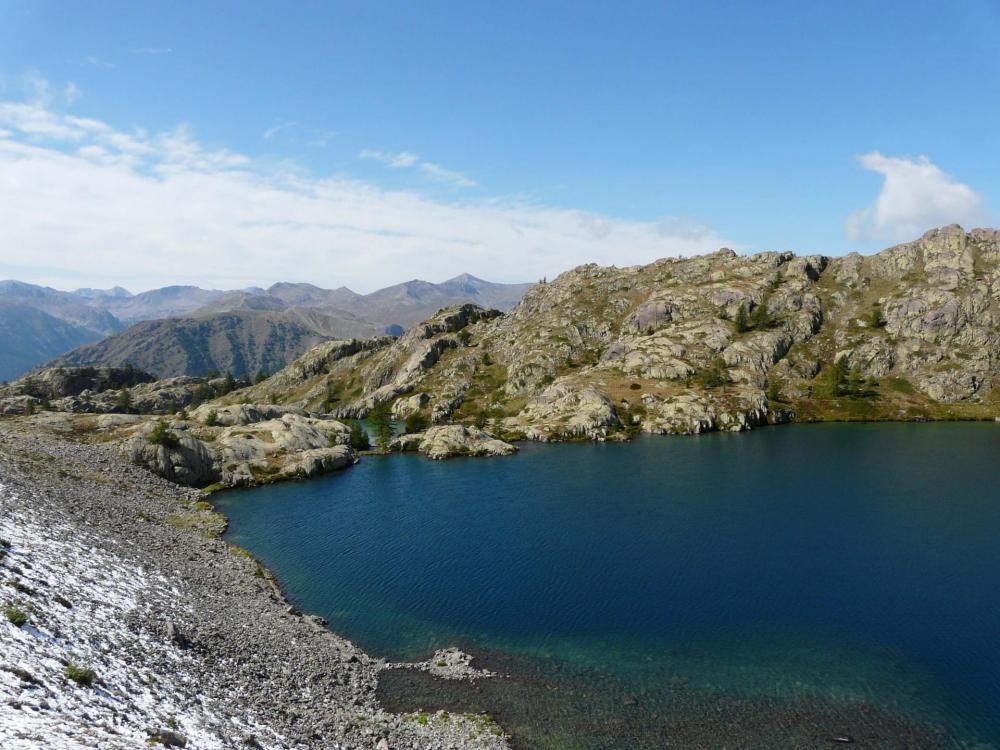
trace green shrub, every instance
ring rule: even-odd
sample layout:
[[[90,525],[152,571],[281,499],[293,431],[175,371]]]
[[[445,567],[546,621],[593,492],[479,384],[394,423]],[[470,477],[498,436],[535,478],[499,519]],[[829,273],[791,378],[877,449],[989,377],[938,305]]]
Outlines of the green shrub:
[[[695,380],[701,387],[710,389],[720,387],[725,385],[729,382],[728,369],[724,359],[720,357],[717,357],[711,361],[707,367],[699,371],[695,375]]]
[[[74,682],[81,687],[90,687],[96,679],[96,674],[93,669],[79,665],[71,660],[66,664],[65,673],[66,678]]]
[[[767,398],[769,402],[781,402],[784,400],[781,393],[781,389],[783,385],[781,378],[776,375],[773,375],[768,378],[767,391]]]
[[[741,304],[738,309],[736,316],[734,320],[735,328],[738,333],[742,333],[750,330],[751,325],[750,324],[748,312],[745,304]]]
[[[350,445],[355,450],[369,450],[371,447],[369,436],[360,422],[356,420],[349,421],[350,433]]]
[[[4,613],[8,621],[19,628],[26,624],[29,618],[26,611],[15,605],[11,605],[4,608]]]
[[[392,436],[392,428],[391,409],[388,402],[380,402],[374,406],[369,415],[369,421],[374,429],[379,450],[383,452],[387,450],[389,442]]]
[[[630,390],[641,390],[642,387],[640,383],[636,383],[634,382],[629,385]]]
[[[217,411],[213,409],[209,411],[206,417],[205,421],[205,425],[208,426],[213,427],[218,425],[218,416]]]
[[[120,389],[116,398],[116,406],[127,414],[132,410],[132,399],[131,394],[128,388],[125,387]]]
[[[876,302],[872,306],[867,319],[868,326],[874,329],[877,329],[885,327],[886,323],[882,313],[882,309],[880,304]]]
[[[147,441],[151,444],[164,446],[168,448],[176,448],[180,443],[180,439],[169,430],[165,421],[162,418],[157,421],[152,430],[147,437]]]
[[[406,434],[420,433],[426,430],[430,426],[430,421],[427,416],[418,412],[415,412],[406,418],[404,425],[404,430]]]
[[[828,398],[836,398],[845,394],[845,387],[847,378],[846,365],[843,357],[830,364],[821,375],[820,393]]]

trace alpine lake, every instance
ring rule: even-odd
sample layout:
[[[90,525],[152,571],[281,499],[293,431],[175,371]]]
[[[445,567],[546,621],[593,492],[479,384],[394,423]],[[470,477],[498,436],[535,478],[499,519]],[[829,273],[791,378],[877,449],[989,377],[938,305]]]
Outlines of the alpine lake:
[[[389,711],[487,712],[505,728],[516,748],[895,748],[1000,748],[1000,425],[990,423],[796,425],[694,437],[641,437],[629,443],[523,444],[513,458],[429,460],[415,454],[364,458],[356,467],[319,479],[220,493],[212,501],[232,521],[226,539],[248,549],[276,574],[292,604],[328,619],[331,628],[388,661],[427,660],[436,649],[457,645],[498,676],[473,683],[444,680],[413,670],[386,670],[380,680],[380,699]]]

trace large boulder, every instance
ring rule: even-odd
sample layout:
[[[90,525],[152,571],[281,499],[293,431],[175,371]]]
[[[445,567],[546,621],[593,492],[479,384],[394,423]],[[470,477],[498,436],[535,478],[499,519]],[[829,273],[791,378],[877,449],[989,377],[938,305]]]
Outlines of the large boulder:
[[[225,426],[234,426],[247,425],[273,419],[279,419],[287,414],[293,414],[304,417],[304,412],[301,408],[281,406],[270,404],[238,404],[226,406],[220,406],[209,404],[203,404],[190,413],[191,418],[202,423],[210,422],[210,415],[214,415],[214,421],[216,425]]]
[[[504,456],[512,454],[517,450],[515,446],[497,439],[480,429],[461,425],[442,425],[429,428],[426,432],[401,436],[390,442],[390,450],[403,451],[417,450],[429,458],[438,460],[458,456]]]
[[[150,423],[119,444],[119,453],[126,460],[176,483],[193,486],[203,486],[219,481],[220,475],[212,453],[206,444],[190,435],[179,431],[173,434],[177,441],[176,445],[155,444],[150,442],[150,435],[154,425]]]

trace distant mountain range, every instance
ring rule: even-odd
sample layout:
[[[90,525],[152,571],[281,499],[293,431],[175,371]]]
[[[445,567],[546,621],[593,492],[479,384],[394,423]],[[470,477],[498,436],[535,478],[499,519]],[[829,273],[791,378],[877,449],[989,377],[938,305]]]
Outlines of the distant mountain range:
[[[195,286],[170,286],[134,294],[120,287],[105,290],[86,288],[68,292],[17,281],[0,281],[0,380],[10,380],[51,361],[55,365],[79,364],[120,365],[128,362],[162,377],[203,374],[215,370],[251,375],[260,370],[272,373],[320,341],[332,338],[359,338],[385,333],[397,334],[443,307],[466,302],[506,310],[516,305],[531,284],[495,284],[464,274],[438,284],[415,280],[362,295],[344,287],[328,290],[306,283],[277,283],[265,289],[256,287],[232,291],[205,289]]]

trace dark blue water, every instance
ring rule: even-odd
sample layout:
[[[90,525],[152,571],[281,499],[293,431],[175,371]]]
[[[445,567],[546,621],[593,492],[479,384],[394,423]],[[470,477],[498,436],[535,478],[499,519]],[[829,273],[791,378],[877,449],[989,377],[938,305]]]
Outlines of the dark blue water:
[[[978,740],[1000,745],[1000,424],[884,425],[795,426],[690,438],[642,438],[630,444],[525,445],[515,458],[430,461],[414,455],[364,459],[359,466],[327,478],[218,495],[217,506],[232,519],[228,539],[251,550],[277,574],[291,600],[376,654],[397,658],[425,658],[435,648],[459,643],[512,672],[510,684],[483,699],[527,746],[614,747],[621,732],[587,744],[583,739],[628,712],[629,747],[652,746],[685,736],[684,712],[740,710],[738,742],[754,747],[754,726],[795,725],[806,747],[811,723],[818,739],[852,726],[876,739],[863,746],[895,747],[908,722],[944,730],[915,728],[909,748]],[[442,701],[458,701],[451,687],[436,686],[421,676],[393,689],[431,709],[436,689]],[[539,689],[544,682],[549,714],[538,715]]]

